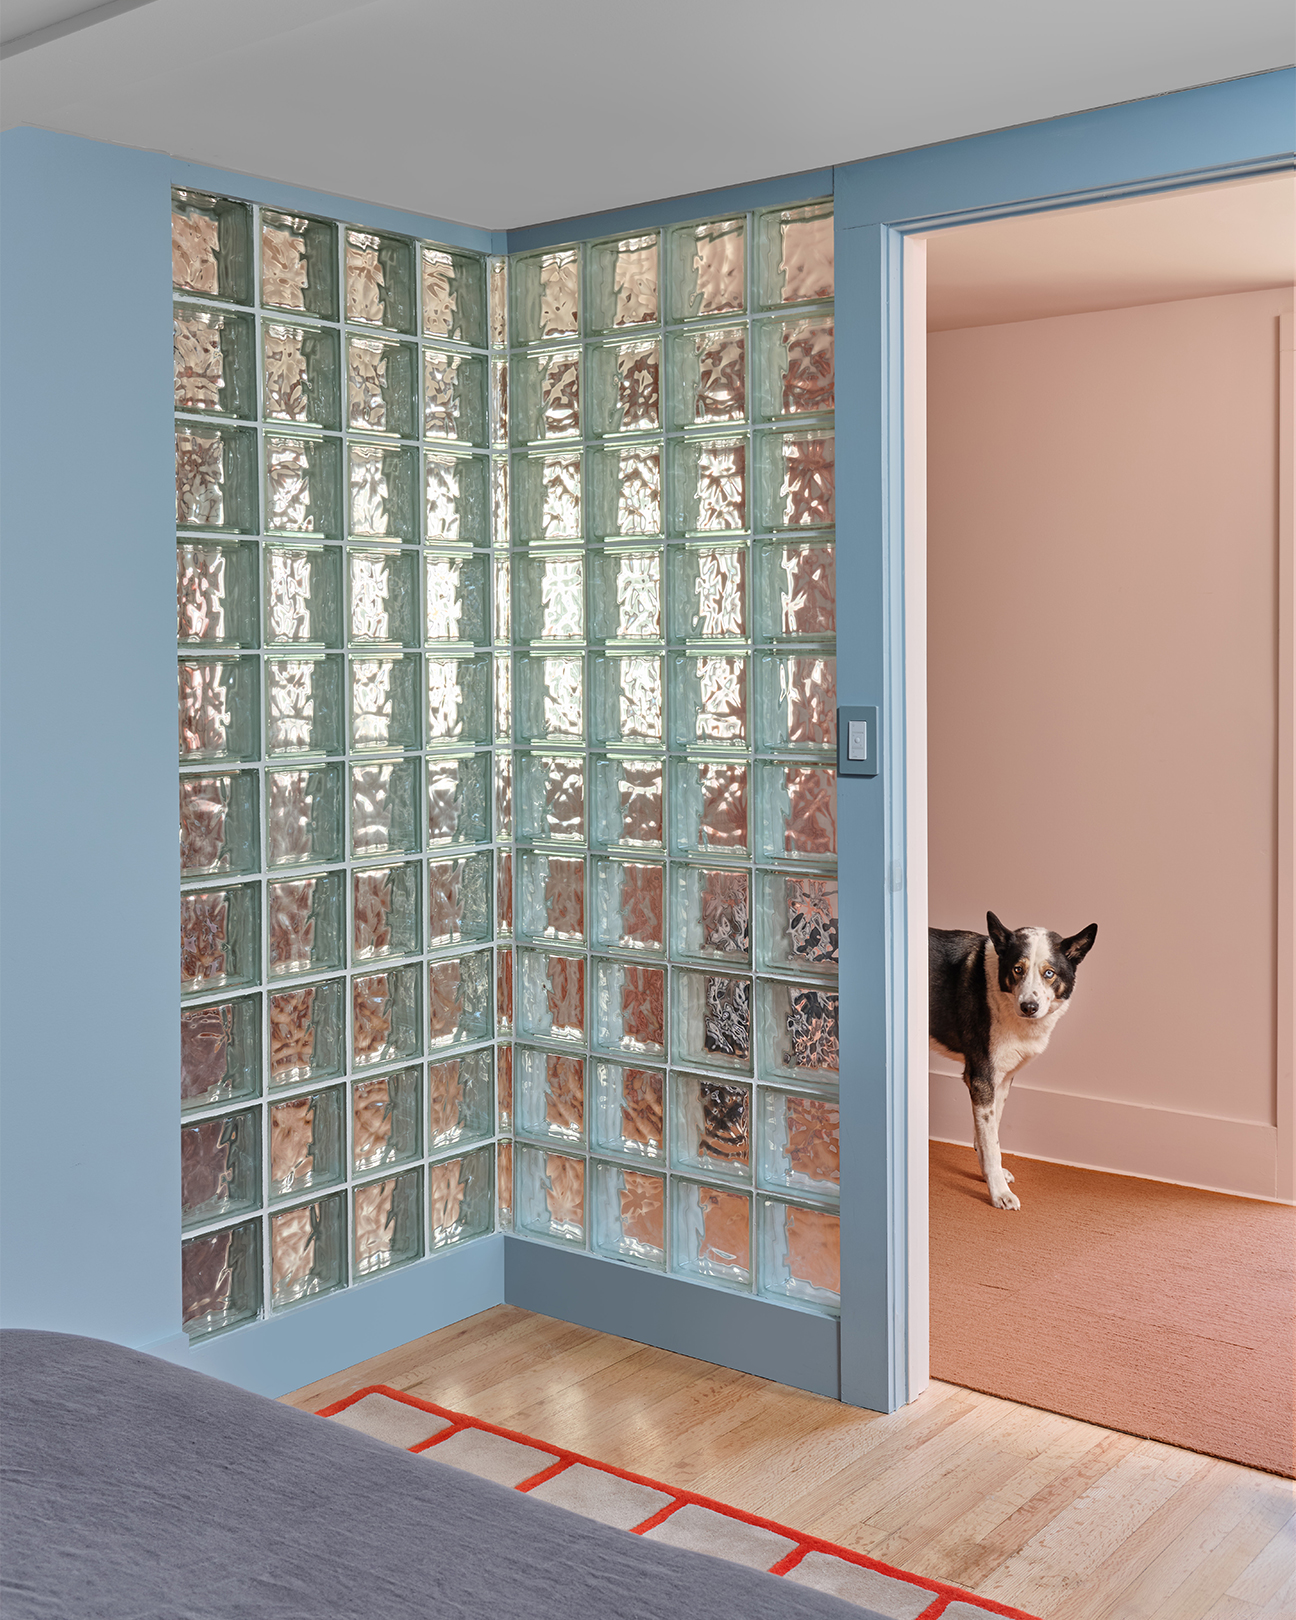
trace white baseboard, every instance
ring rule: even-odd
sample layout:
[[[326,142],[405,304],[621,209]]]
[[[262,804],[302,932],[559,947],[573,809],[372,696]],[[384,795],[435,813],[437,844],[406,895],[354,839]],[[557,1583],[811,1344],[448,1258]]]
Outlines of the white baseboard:
[[[1014,1085],[1001,1128],[1002,1150],[1044,1160],[1271,1201],[1277,1199],[1278,1137],[1277,1127],[1038,1089],[1019,1081]],[[929,1132],[932,1139],[971,1145],[971,1111],[966,1087],[960,1077],[932,1070],[929,1085]]]

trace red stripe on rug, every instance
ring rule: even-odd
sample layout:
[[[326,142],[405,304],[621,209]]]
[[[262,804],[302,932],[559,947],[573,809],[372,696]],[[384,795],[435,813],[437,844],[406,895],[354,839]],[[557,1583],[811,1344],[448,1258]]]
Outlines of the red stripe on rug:
[[[951,1601],[969,1602],[1008,1620],[1040,1620],[1037,1616],[944,1582],[909,1572],[830,1541],[806,1533],[723,1502],[575,1452],[522,1433],[418,1398],[386,1385],[376,1384],[363,1387],[314,1414],[323,1417],[333,1417],[370,1394],[378,1394],[447,1420],[452,1426],[409,1450],[422,1455],[442,1440],[467,1428],[475,1428],[550,1454],[557,1460],[515,1488],[527,1491],[576,1463],[667,1494],[673,1500],[631,1532],[643,1535],[685,1505],[697,1505],[747,1524],[770,1531],[797,1544],[770,1572],[784,1574],[811,1552],[820,1552],[932,1592],[934,1600],[916,1620],[937,1620]]]

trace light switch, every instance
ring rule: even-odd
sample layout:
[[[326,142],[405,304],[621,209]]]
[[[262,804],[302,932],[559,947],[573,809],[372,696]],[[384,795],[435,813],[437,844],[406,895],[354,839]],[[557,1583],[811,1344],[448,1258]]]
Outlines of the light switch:
[[[849,760],[862,762],[868,760],[868,721],[848,721],[847,756]]]
[[[879,770],[879,746],[880,740],[878,710],[877,706],[843,706],[837,710],[837,773],[840,778],[855,777],[877,777]]]

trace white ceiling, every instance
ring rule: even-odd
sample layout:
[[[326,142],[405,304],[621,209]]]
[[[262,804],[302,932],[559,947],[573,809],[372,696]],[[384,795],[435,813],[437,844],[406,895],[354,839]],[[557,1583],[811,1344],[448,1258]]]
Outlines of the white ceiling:
[[[6,0],[3,13],[3,122],[61,130],[490,228],[515,226],[808,169],[1283,66],[1296,58],[1296,22],[1290,0],[800,0],[503,0],[499,5],[443,0],[117,0],[88,9],[76,0]]]

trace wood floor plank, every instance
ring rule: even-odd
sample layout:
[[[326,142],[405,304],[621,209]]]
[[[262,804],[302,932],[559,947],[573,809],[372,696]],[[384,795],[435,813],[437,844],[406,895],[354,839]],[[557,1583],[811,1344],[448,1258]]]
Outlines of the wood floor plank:
[[[1275,1613],[1286,1616],[1296,1614],[1296,1515],[1288,1515],[1274,1535],[1230,1587],[1227,1596],[1257,1606],[1267,1614],[1276,1603]],[[1290,1503],[1296,1495],[1296,1486],[1286,1481],[1276,1481]]]

